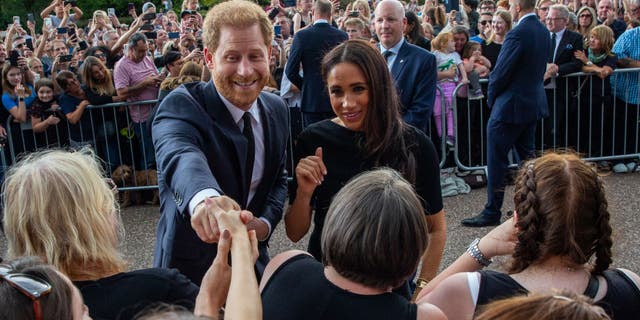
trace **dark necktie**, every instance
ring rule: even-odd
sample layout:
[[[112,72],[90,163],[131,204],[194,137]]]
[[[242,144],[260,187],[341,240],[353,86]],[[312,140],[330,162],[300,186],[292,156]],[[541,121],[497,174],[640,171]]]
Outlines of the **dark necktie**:
[[[554,57],[556,44],[556,33],[552,33],[551,38],[551,42],[550,40],[551,46],[549,52],[548,58],[548,62],[551,63],[555,62],[554,61]]]
[[[388,50],[384,52],[383,55],[387,63],[388,65],[389,63],[389,59],[393,54],[393,52],[389,50]]]
[[[251,186],[252,174],[254,164],[255,152],[255,144],[251,121],[251,115],[249,112],[245,112],[242,118],[244,123],[243,134],[248,142],[247,155],[245,171],[246,173],[245,187],[246,185],[245,204],[245,208],[247,208],[249,201],[249,191]]]

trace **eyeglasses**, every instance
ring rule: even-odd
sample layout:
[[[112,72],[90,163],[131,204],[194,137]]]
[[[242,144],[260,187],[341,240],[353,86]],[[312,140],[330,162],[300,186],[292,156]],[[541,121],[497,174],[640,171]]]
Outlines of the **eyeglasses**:
[[[106,54],[102,53],[98,53],[100,54],[95,54],[95,57],[100,58],[105,58],[106,56]]]
[[[581,18],[590,18],[593,16],[589,14],[582,14],[578,17]]]
[[[52,289],[51,285],[43,279],[32,275],[19,273],[10,273],[14,270],[12,266],[4,264],[0,264],[0,279],[7,281],[7,283],[32,300],[33,302],[34,315],[36,320],[42,320],[42,311],[40,302],[40,298],[50,293]]]
[[[543,11],[548,11],[549,9],[549,7],[541,7],[539,8],[538,9],[538,10]]]
[[[486,20],[484,21],[479,21],[480,24],[484,26],[484,25],[492,23],[491,22],[490,20]]]

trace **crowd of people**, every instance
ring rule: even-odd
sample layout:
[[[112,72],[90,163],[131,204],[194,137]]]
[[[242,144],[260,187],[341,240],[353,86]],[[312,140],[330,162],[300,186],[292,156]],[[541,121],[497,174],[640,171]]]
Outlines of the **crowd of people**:
[[[252,319],[526,319],[633,319],[640,311],[640,277],[631,270],[612,268],[612,230],[603,184],[595,169],[576,155],[549,153],[536,159],[534,149],[591,144],[623,154],[637,151],[638,73],[612,74],[615,68],[640,68],[640,29],[633,25],[640,15],[640,0],[557,3],[551,0],[463,1],[457,7],[428,1],[423,4],[393,0],[340,2],[326,0],[274,1],[265,8],[245,0],[223,1],[202,15],[197,0],[185,0],[179,13],[147,1],[140,10],[129,5],[130,25],[121,24],[114,8],[95,11],[86,27],[80,27],[84,13],[75,1],[54,0],[41,14],[44,24],[39,34],[30,18],[25,31],[18,18],[10,25],[0,49],[4,135],[13,154],[22,153],[21,160],[9,166],[3,185],[3,226],[8,242],[8,260],[0,266],[1,318],[40,319],[49,314],[76,319],[155,319],[169,316]],[[472,227],[500,225],[483,237],[474,240],[458,260],[438,274],[447,236],[439,169],[439,153],[432,140],[455,146],[461,143],[454,107],[462,102],[477,109],[468,119],[488,113],[487,133],[489,186],[487,204],[480,215],[462,221]],[[118,248],[122,229],[112,170],[125,163],[139,170],[156,170],[161,215],[157,228],[153,268],[129,271]],[[522,167],[515,182],[513,217],[500,224],[508,153],[512,148]],[[308,252],[290,251],[269,258],[269,240],[283,216],[286,235],[295,243],[310,233]],[[512,266],[504,273],[481,269],[499,255],[512,255]],[[592,74],[588,77],[562,77],[580,70]],[[569,128],[594,127],[599,135]],[[606,134],[626,137],[607,144]],[[37,149],[67,145],[71,151]],[[301,112],[299,127],[291,113]],[[290,148],[294,165],[287,162]],[[485,90],[481,78],[489,78]]]

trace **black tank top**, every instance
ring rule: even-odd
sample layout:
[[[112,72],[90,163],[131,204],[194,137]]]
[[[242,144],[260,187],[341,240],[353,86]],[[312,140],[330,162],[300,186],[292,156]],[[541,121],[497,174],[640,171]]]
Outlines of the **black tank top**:
[[[417,306],[409,302],[404,298],[394,293],[385,293],[377,295],[361,295],[352,293],[336,286],[325,278],[323,265],[312,257],[305,254],[300,254],[283,263],[274,273],[266,285],[262,293],[263,319],[267,320],[274,319],[284,320],[291,319],[365,319],[369,320],[386,319],[417,319]]]
[[[595,304],[601,307],[615,320],[637,319],[640,314],[640,291],[632,280],[625,273],[618,269],[608,269],[603,274],[607,284],[607,291],[604,297]],[[493,301],[519,295],[527,294],[528,290],[522,286],[507,274],[489,270],[479,271],[481,278],[476,309],[480,306],[487,304]]]

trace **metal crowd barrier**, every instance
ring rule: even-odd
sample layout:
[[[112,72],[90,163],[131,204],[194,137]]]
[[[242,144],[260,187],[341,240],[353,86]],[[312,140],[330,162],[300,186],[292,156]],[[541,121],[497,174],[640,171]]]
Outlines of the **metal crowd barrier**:
[[[574,149],[589,161],[611,160],[639,158],[640,111],[637,105],[629,104],[615,98],[607,85],[609,78],[603,80],[591,74],[576,73],[556,79],[557,88],[550,92],[549,117],[540,121],[536,135],[536,146],[539,153],[556,149]],[[139,105],[155,105],[158,100],[114,103],[96,106],[90,105],[84,111],[83,118],[88,117],[89,128],[80,129],[81,141],[71,141],[73,127],[61,113],[61,122],[42,133],[34,133],[29,120],[24,124],[14,123],[11,116],[6,122],[8,145],[0,151],[4,168],[16,161],[20,154],[53,147],[60,148],[76,148],[86,144],[91,145],[102,160],[106,173],[111,174],[122,164],[127,164],[135,171],[149,162],[144,153],[145,144],[137,141],[139,137],[125,107]],[[442,88],[437,86],[443,108],[441,122],[442,140],[433,128],[434,120],[430,119],[427,131],[441,153],[440,168],[445,167],[451,149],[455,166],[462,170],[486,170],[486,126],[490,113],[486,100],[470,100],[457,96],[463,85],[458,85],[453,92],[454,143],[453,147],[448,147],[445,140],[447,129],[445,99]],[[157,188],[157,180],[149,178],[151,173],[147,172],[146,181],[137,181],[134,174],[132,181],[117,181],[121,190],[140,190]],[[610,78],[615,79],[624,75],[640,78],[640,68],[615,70]],[[290,180],[295,171],[292,155],[294,141],[292,136],[289,142],[289,157],[287,167]],[[482,78],[481,83],[486,93],[487,80]],[[299,116],[292,115],[290,120],[298,120]],[[512,166],[516,166],[518,161],[512,160]],[[147,127],[138,130],[151,130]]]
[[[574,150],[588,161],[611,161],[634,158],[639,160],[640,111],[637,104],[631,104],[615,97],[615,80],[622,76],[636,77],[640,82],[640,68],[615,70],[609,78],[601,79],[595,75],[580,72],[556,78],[556,88],[547,90],[549,113],[549,117],[538,121],[536,136],[536,148],[538,155],[550,150]],[[472,101],[465,98],[456,98],[454,102],[454,121],[456,140],[453,150],[454,162],[460,170],[486,170],[486,128],[490,113],[486,99]],[[453,93],[455,97],[464,85],[458,85]],[[481,84],[485,87],[489,80],[481,79]],[[517,160],[512,158],[511,165],[517,167]],[[620,90],[627,88],[626,95],[631,94],[626,84]]]
[[[114,103],[96,106],[90,105],[86,107],[80,121],[75,125],[71,124],[60,110],[56,112],[49,110],[46,114],[55,114],[60,120],[59,124],[49,126],[44,132],[34,133],[30,118],[24,123],[13,122],[13,117],[9,117],[6,124],[7,134],[7,145],[2,151],[3,163],[15,163],[22,154],[50,148],[57,148],[78,149],[85,146],[90,146],[101,160],[106,174],[116,178],[115,172],[118,168],[122,176],[127,177],[114,180],[121,191],[157,189],[157,179],[152,168],[148,171],[136,175],[136,171],[146,170],[145,165],[149,163],[144,151],[148,141],[139,141],[141,137],[134,133],[149,130],[148,123],[138,124],[132,121],[125,107],[129,106],[148,105],[155,106],[158,100],[145,100],[143,101]],[[121,165],[127,165],[131,169],[119,168]],[[75,137],[76,141],[72,138],[74,131],[78,132]]]

